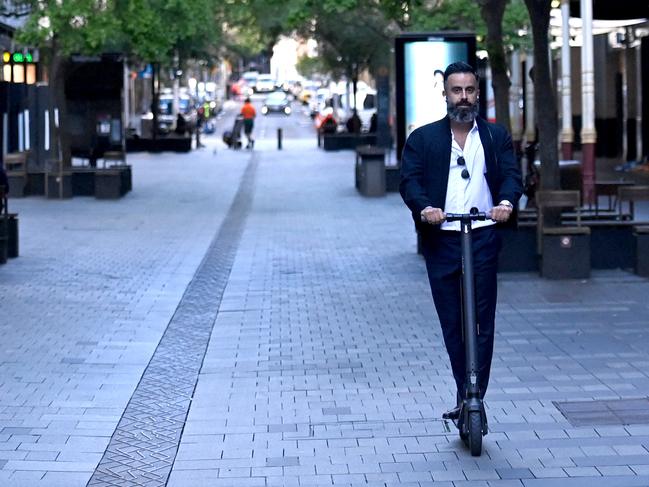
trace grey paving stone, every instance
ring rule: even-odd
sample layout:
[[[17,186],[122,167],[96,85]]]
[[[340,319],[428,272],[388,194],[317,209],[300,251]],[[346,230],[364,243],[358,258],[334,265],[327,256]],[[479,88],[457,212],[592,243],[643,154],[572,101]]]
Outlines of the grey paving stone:
[[[281,467],[296,466],[300,465],[299,457],[292,457],[272,457],[266,458],[266,467]]]
[[[511,469],[507,469],[497,468],[496,471],[501,479],[516,479],[535,478],[530,469],[524,468]]]

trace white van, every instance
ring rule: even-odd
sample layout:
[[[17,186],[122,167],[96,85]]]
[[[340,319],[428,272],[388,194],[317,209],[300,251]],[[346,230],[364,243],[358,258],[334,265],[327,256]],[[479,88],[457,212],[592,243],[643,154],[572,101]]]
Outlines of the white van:
[[[270,92],[275,91],[276,85],[274,77],[270,74],[260,74],[257,79],[255,86],[255,91],[258,93],[266,93]]]

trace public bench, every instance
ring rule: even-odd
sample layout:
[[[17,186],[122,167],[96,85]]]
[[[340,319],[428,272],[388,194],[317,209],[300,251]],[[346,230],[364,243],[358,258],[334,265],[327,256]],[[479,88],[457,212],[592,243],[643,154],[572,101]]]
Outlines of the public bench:
[[[602,211],[595,208],[581,209],[577,206],[573,209],[561,212],[561,223],[557,229],[550,231],[556,233],[567,233],[565,228],[586,227],[590,230],[590,265],[592,269],[635,269],[636,273],[641,274],[646,268],[643,263],[643,259],[649,259],[649,237],[646,230],[649,226],[649,221],[638,219],[635,210],[635,203],[642,201],[649,201],[649,186],[632,185],[616,182],[615,186],[616,190],[615,202],[608,210],[614,209],[615,211]],[[530,222],[536,220],[538,215],[535,209],[521,210],[520,219]],[[573,198],[571,203],[577,203]]]

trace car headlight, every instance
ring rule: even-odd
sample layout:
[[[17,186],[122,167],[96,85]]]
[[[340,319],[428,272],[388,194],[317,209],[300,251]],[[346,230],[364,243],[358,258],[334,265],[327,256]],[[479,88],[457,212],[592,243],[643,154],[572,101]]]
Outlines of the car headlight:
[[[267,106],[263,106],[261,109],[262,114],[264,114],[264,115],[268,113],[268,108]]]
[[[291,111],[291,107],[287,106],[284,108],[284,112],[286,115],[290,115]]]

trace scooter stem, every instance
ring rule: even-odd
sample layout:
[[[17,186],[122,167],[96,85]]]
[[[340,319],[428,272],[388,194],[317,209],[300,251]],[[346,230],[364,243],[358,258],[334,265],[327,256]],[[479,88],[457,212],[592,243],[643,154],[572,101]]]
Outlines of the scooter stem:
[[[477,340],[477,328],[474,279],[471,222],[470,218],[461,218],[462,271],[462,275],[464,316],[463,324],[464,328],[466,363],[465,399],[480,398],[478,379]]]

